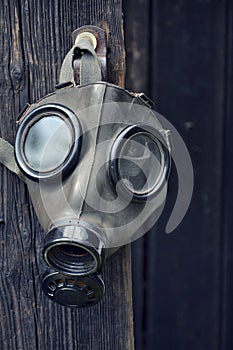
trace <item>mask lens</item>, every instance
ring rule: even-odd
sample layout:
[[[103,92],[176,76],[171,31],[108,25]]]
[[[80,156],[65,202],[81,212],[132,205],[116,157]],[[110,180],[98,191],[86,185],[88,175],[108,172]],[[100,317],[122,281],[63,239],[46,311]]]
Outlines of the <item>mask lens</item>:
[[[30,166],[36,170],[42,172],[47,172],[57,168],[60,164],[64,162],[70,152],[72,145],[72,136],[71,131],[69,127],[64,120],[54,115],[50,115],[52,116],[43,117],[30,128],[27,135],[25,140],[24,151],[25,157]]]
[[[64,120],[56,116],[50,116],[42,118],[29,129],[28,134],[26,138],[24,148],[24,152],[26,159],[30,166],[36,170],[43,172],[50,171],[56,168],[65,161],[70,151],[72,144],[72,135],[69,127]]]
[[[16,137],[15,148],[15,154],[17,163],[21,171],[29,178],[34,181],[53,179],[61,174],[63,178],[72,171],[78,161],[80,153],[82,140],[82,131],[80,123],[77,116],[69,109],[64,106],[57,104],[45,104],[34,109],[26,115],[20,124]]]
[[[130,138],[125,144],[120,154],[119,161],[119,169],[120,177],[123,181],[125,186],[132,192],[135,192],[139,194],[144,194],[152,191],[156,183],[159,179],[161,174],[162,168],[162,163],[161,150],[156,142],[150,137],[146,134],[140,133]]]
[[[124,129],[117,137],[111,149],[109,175],[116,190],[121,192],[122,196],[130,196],[133,200],[140,201],[144,201],[148,199],[148,197],[155,195],[166,181],[170,166],[170,155],[167,144],[160,131],[149,126],[144,126],[132,125]]]

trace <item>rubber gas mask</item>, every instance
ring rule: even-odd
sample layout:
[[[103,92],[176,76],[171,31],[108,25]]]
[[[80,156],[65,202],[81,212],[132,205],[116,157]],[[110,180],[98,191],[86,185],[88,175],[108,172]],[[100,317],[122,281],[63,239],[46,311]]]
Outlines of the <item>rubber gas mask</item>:
[[[15,157],[17,165],[12,161],[5,161],[5,165],[19,174],[26,183],[38,218],[43,229],[46,233],[43,256],[49,270],[42,278],[42,287],[47,296],[60,304],[72,306],[82,306],[93,305],[102,298],[104,287],[100,274],[105,259],[123,245],[131,242],[141,236],[151,219],[154,223],[161,213],[166,199],[170,160],[169,131],[164,130],[145,95],[131,93],[117,86],[101,81],[101,68],[94,49],[95,35],[83,33],[64,61],[60,80],[61,84],[57,90],[29,107],[20,118],[15,143]],[[80,85],[66,82],[71,80],[75,54],[80,55]]]

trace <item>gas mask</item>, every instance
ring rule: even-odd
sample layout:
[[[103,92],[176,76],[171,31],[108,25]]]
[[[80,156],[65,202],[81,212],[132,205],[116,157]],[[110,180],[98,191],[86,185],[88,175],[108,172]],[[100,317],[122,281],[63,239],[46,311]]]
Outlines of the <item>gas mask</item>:
[[[34,208],[41,225],[46,234],[43,250],[43,257],[49,269],[42,278],[42,288],[49,298],[63,305],[74,306],[87,306],[95,304],[103,297],[104,285],[100,275],[104,261],[121,246],[129,243],[141,236],[147,229],[160,215],[166,199],[170,162],[169,131],[165,131],[151,108],[150,100],[143,94],[134,94],[114,85],[101,81],[101,65],[95,51],[99,38],[91,31],[87,33],[80,30],[74,46],[65,58],[60,77],[60,84],[55,92],[48,95],[26,109],[19,119],[14,151],[15,163],[10,146],[5,143],[7,157],[0,161],[21,177],[27,185]],[[72,79],[77,58],[79,62],[79,73],[79,85]]]

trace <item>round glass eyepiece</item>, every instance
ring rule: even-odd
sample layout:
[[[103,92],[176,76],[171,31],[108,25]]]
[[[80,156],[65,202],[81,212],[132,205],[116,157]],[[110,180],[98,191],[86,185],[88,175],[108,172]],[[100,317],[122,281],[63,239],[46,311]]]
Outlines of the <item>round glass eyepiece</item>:
[[[161,173],[163,165],[162,159],[161,148],[157,142],[148,135],[144,133],[138,133],[127,140],[123,146],[119,156],[119,162],[118,164],[120,177],[124,183],[125,186],[133,193],[144,194],[152,191],[154,187],[156,180],[160,178]]]
[[[165,140],[162,140],[162,136],[159,131],[147,126],[137,126],[133,125],[126,128],[119,134],[112,147],[110,158],[110,177],[115,188],[118,187],[123,196],[129,194],[133,197],[134,200],[145,200],[149,197],[155,194],[162,185],[166,179],[168,174],[170,163],[170,154],[165,144]]]
[[[58,116],[54,115],[47,115],[49,116],[44,116],[29,128],[28,132],[25,139],[24,150],[25,157],[29,165],[34,169],[40,172],[48,172],[53,170],[60,166],[60,164],[65,162],[66,159],[69,154],[72,147],[72,131],[69,125],[63,119]]]
[[[72,171],[78,160],[81,145],[82,135],[81,127],[77,117],[72,111],[64,106],[56,104],[47,104],[34,109],[26,115],[20,125],[16,135],[15,152],[16,160],[21,171],[29,178],[36,181],[53,178],[60,174],[64,175],[69,172]]]

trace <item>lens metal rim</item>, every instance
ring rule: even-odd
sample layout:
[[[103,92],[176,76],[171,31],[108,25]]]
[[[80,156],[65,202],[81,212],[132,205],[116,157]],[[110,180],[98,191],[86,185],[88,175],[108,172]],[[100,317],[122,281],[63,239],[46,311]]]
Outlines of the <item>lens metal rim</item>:
[[[62,177],[71,172],[74,168],[77,163],[79,158],[82,140],[82,129],[79,120],[75,113],[68,108],[64,106],[57,104],[46,104],[34,109],[25,116],[19,127],[17,131],[15,145],[15,155],[16,161],[20,169],[25,176],[30,179],[37,182],[41,180],[49,180],[53,179],[57,177],[62,173]],[[24,143],[27,136],[28,132],[32,125],[42,118],[47,115],[51,115],[60,117],[62,119],[67,123],[68,122],[72,135],[72,141],[73,143],[70,151],[64,162],[63,162],[57,167],[51,170],[52,171],[41,172],[33,168],[27,161],[24,152]]]

